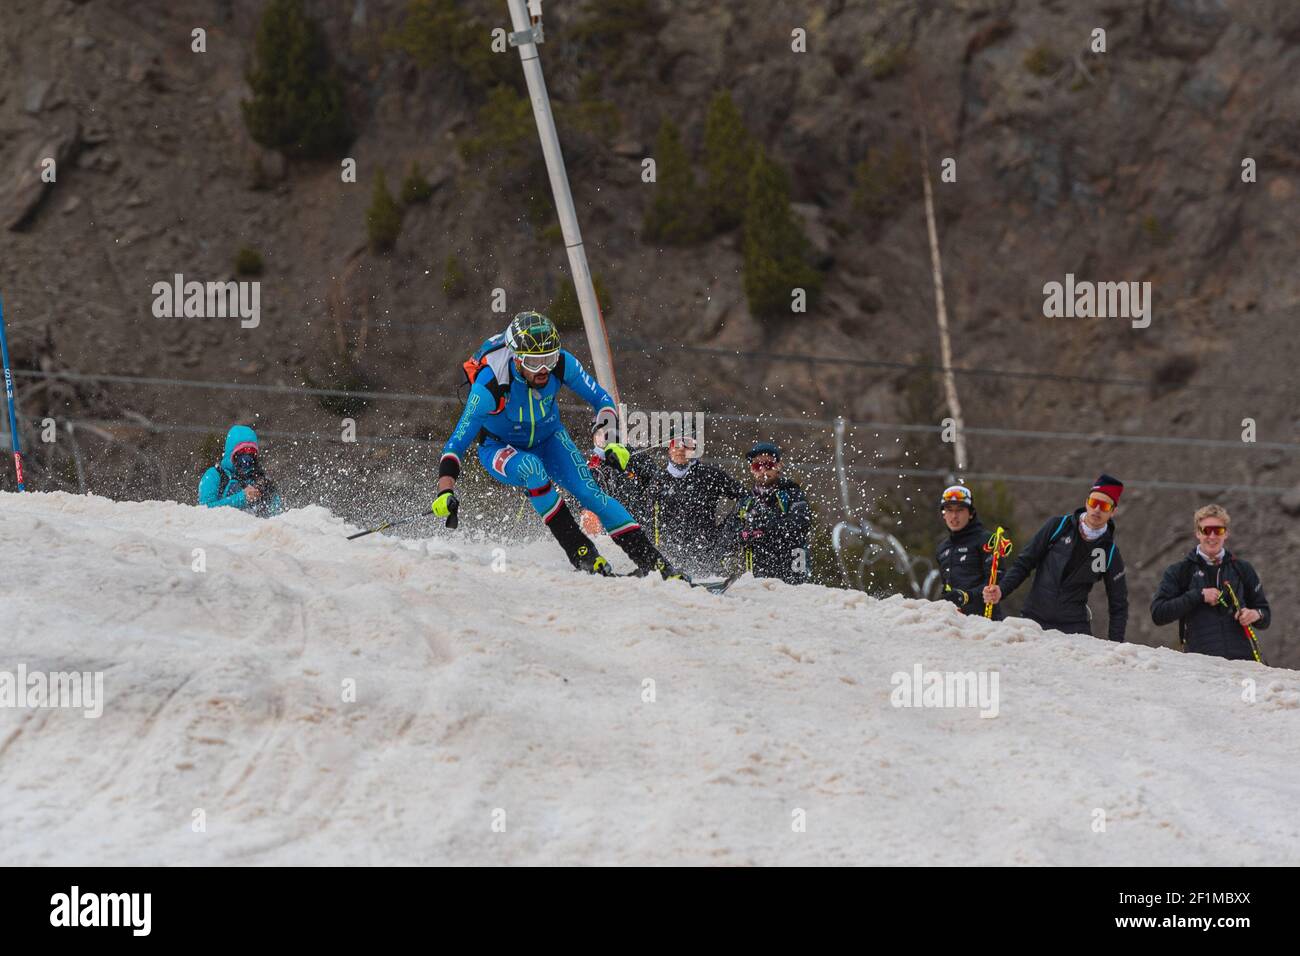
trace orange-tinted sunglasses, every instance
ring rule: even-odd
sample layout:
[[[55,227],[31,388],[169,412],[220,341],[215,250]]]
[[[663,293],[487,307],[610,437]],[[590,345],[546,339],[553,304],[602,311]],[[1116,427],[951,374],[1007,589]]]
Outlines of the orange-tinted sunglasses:
[[[1097,509],[1105,513],[1109,513],[1113,511],[1115,506],[1114,503],[1102,498],[1090,496],[1087,501],[1088,507]]]

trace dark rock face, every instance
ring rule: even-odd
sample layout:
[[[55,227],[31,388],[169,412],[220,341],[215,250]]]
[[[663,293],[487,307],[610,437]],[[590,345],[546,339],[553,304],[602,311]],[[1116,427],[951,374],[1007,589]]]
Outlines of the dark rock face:
[[[64,168],[75,156],[80,143],[80,131],[76,122],[65,119],[65,129],[49,128],[29,131],[11,141],[13,162],[4,174],[4,182],[0,184],[0,228],[11,230],[24,229],[29,225],[49,193],[55,189],[61,175],[66,176],[70,170]]]

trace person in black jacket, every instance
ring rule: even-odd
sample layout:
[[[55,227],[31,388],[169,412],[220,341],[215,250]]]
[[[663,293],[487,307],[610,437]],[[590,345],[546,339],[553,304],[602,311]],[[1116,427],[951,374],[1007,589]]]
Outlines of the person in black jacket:
[[[661,552],[673,555],[674,566],[695,573],[719,573],[724,555],[730,551],[731,537],[717,518],[719,501],[737,501],[746,494],[743,486],[720,468],[703,461],[697,454],[699,446],[695,437],[677,434],[667,442],[668,465],[658,464],[651,449],[631,454],[625,468],[620,468],[618,460],[604,453],[605,435],[600,430],[592,431],[595,448],[588,463],[596,481],[606,493],[623,503],[646,529]],[[589,533],[599,533],[598,525],[589,527],[587,513],[583,515],[583,529]]]
[[[781,475],[781,449],[769,442],[759,442],[747,453],[755,485],[741,499],[737,511],[727,523],[735,542],[741,547],[746,569],[756,577],[778,578],[790,584],[807,583],[809,576],[809,560],[808,539],[811,526],[811,511],[805,493],[797,483]]]
[[[1091,634],[1091,614],[1086,600],[1097,579],[1104,581],[1109,605],[1109,640],[1122,643],[1126,630],[1128,607],[1124,564],[1114,540],[1113,519],[1123,487],[1121,481],[1103,473],[1093,486],[1085,507],[1047,521],[1005,574],[1001,584],[984,587],[984,600],[995,605],[1034,573],[1034,581],[1022,615],[1045,627],[1069,633]]]
[[[705,462],[697,455],[697,439],[689,436],[677,436],[670,440],[668,446],[668,464],[649,471],[643,487],[653,541],[677,566],[678,562],[689,571],[718,573],[724,554],[730,550],[730,541],[717,517],[719,501],[738,501],[746,495],[743,486],[719,467]]]
[[[1263,631],[1271,622],[1271,611],[1258,575],[1252,565],[1235,557],[1226,547],[1229,513],[1221,506],[1212,503],[1199,509],[1193,514],[1198,545],[1187,556],[1167,568],[1151,605],[1152,620],[1159,626],[1178,621],[1180,642],[1185,651],[1237,660],[1255,658],[1251,643],[1243,626]],[[1228,587],[1234,592],[1242,608],[1236,611]]]
[[[966,615],[983,616],[985,608],[981,590],[988,584],[991,575],[993,554],[985,548],[991,536],[978,518],[970,490],[963,485],[954,485],[944,490],[941,500],[941,515],[950,532],[938,544],[936,561],[943,583],[942,599],[951,602]],[[1003,609],[994,605],[992,618],[999,621],[1005,617]],[[1006,569],[1000,568],[999,575],[1003,575]]]

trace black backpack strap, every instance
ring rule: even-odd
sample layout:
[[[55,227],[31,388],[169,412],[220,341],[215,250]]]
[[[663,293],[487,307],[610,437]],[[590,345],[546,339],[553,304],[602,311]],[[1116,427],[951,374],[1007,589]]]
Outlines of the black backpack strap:
[[[226,496],[226,491],[229,485],[233,480],[233,476],[228,473],[219,464],[215,466],[219,476],[219,483],[217,493],[217,499],[220,500]]]
[[[504,384],[497,382],[494,377],[493,382],[488,385],[488,389],[494,400],[495,406],[493,410],[490,414],[494,415],[499,414],[503,411],[506,403],[510,387],[508,382]]]
[[[493,380],[487,387],[494,401],[494,407],[489,414],[494,415],[499,414],[503,411],[510,391],[512,362],[508,361],[504,365],[506,380],[503,382],[498,379],[493,368]],[[506,344],[502,343],[482,353],[478,359],[481,364],[475,378],[484,370],[490,368],[487,360],[489,356],[506,348]]]

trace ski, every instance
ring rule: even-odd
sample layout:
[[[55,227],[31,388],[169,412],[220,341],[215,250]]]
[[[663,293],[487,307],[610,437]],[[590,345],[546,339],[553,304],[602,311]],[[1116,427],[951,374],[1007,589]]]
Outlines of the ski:
[[[703,588],[714,594],[722,594],[726,592],[728,588],[744,574],[743,570],[732,574],[725,578],[714,581],[707,581],[701,582],[693,581],[689,582],[692,587],[698,587]]]
[[[702,588],[714,594],[722,594],[744,574],[743,570],[725,578],[708,581],[687,581],[690,587],[697,588]],[[627,572],[612,572],[606,575],[593,575],[597,577],[622,578],[634,578],[647,576],[642,572],[634,570]]]

